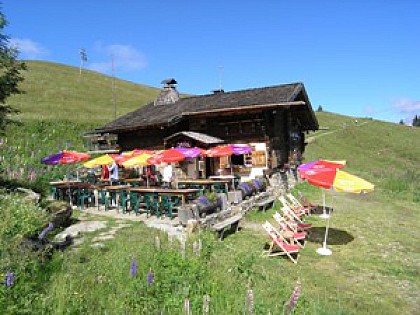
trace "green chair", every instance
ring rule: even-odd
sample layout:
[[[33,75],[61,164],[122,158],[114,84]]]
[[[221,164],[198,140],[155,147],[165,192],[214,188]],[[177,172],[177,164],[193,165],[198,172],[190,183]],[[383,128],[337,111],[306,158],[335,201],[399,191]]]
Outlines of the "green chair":
[[[121,205],[123,213],[126,213],[128,207],[128,203],[130,199],[130,197],[127,191],[123,190],[119,192],[118,191],[118,196],[119,196],[118,200],[118,204]]]
[[[130,208],[132,211],[133,209],[137,216],[140,212],[140,206],[143,200],[142,196],[139,193],[135,192],[130,192],[129,199],[130,204]]]
[[[153,209],[157,217],[160,217],[160,203],[157,196],[153,194],[147,194],[144,196],[144,200],[146,205],[147,217],[149,216]]]
[[[98,191],[98,202],[97,206],[99,211],[100,209],[101,202],[103,204],[106,211],[107,211],[109,207],[109,203],[108,192],[106,190],[100,189]]]
[[[212,183],[213,189],[213,191],[217,193],[227,193],[226,189],[226,185],[222,183],[214,183],[213,185]]]
[[[173,217],[173,211],[174,207],[180,204],[180,200],[178,197],[172,196],[162,196],[161,203],[162,208],[162,212],[165,210],[172,220]]]
[[[77,203],[83,211],[86,201],[88,206],[89,205],[90,205],[94,199],[94,195],[93,195],[92,191],[91,191],[87,189],[77,189],[76,192]]]

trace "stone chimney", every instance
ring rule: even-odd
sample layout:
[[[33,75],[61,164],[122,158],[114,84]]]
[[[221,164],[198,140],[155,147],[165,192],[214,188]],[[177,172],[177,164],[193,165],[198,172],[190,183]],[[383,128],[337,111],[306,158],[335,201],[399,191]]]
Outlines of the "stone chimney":
[[[154,106],[172,104],[179,100],[179,93],[176,88],[175,86],[177,82],[174,78],[170,78],[170,79],[163,80],[161,83],[164,85],[163,88],[158,96],[154,102]]]

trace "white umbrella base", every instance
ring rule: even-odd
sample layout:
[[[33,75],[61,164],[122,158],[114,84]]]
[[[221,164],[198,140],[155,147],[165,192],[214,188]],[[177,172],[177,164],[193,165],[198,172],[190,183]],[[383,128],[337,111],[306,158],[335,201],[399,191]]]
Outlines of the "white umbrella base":
[[[332,251],[329,248],[323,247],[319,248],[315,251],[320,255],[324,256],[328,256],[332,255]]]
[[[319,217],[323,219],[329,219],[330,218],[330,214],[324,213],[319,216]]]

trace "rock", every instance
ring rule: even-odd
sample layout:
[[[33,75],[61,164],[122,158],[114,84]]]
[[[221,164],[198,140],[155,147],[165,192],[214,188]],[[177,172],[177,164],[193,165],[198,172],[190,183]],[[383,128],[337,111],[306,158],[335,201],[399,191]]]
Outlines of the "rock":
[[[101,243],[94,243],[90,245],[90,247],[100,249],[106,249],[107,247],[105,244]]]
[[[74,246],[78,246],[82,245],[85,239],[82,237],[81,238],[77,238],[73,240],[73,244]]]
[[[108,234],[102,234],[97,236],[91,241],[96,242],[110,240],[114,239],[114,235]]]
[[[64,202],[54,202],[47,206],[46,211],[50,214],[51,218],[51,222],[53,223],[54,227],[66,227],[70,225],[71,223],[71,219],[73,212],[73,211],[70,205]]]
[[[16,188],[16,191],[23,195],[23,199],[27,201],[31,202],[37,205],[40,199],[40,194],[36,193],[30,189],[22,188],[23,187],[20,187]]]
[[[60,233],[55,236],[55,238],[59,240],[64,238],[68,235],[72,236],[74,238],[82,232],[92,232],[97,230],[106,228],[106,223],[105,223],[101,221],[85,221],[73,225],[67,228],[67,229]]]

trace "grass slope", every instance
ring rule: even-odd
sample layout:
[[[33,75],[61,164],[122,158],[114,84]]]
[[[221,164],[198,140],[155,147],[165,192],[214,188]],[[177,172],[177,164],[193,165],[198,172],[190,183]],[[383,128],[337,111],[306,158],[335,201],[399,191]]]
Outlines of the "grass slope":
[[[9,104],[21,111],[20,118],[24,120],[31,119],[57,120],[62,119],[70,120],[75,122],[96,121],[100,124],[114,119],[114,109],[112,91],[112,77],[84,69],[80,77],[78,68],[49,62],[27,61],[28,71],[24,72],[25,79],[20,88],[26,93],[10,97]],[[159,94],[159,89],[149,87],[122,80],[115,79],[115,88],[117,117],[132,111],[154,99]]]

